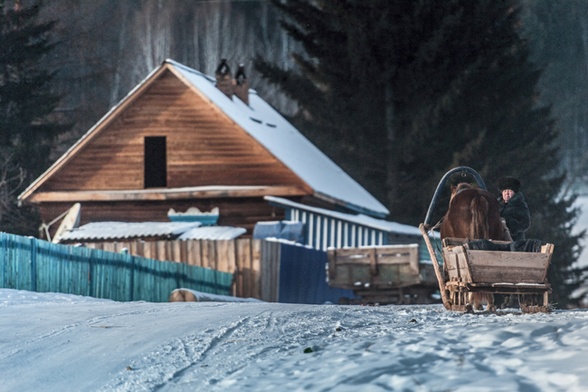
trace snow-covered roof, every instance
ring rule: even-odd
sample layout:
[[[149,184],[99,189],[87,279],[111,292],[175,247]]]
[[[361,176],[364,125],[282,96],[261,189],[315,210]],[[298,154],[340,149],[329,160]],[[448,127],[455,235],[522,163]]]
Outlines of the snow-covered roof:
[[[264,199],[274,205],[287,209],[297,209],[306,211],[344,221],[392,233],[407,235],[421,236],[422,235],[420,231],[417,227],[390,221],[375,218],[362,214],[357,214],[357,215],[339,212],[297,203],[287,199],[271,196],[265,196]]]
[[[225,226],[205,226],[189,229],[178,237],[179,240],[229,240],[234,239],[246,233],[247,230],[245,228]]]
[[[249,106],[237,98],[230,99],[216,87],[216,79],[169,59],[165,61],[181,74],[184,80],[196,88],[205,95],[228,116],[266,148],[270,152],[294,172],[314,190],[317,197],[336,202],[357,211],[383,217],[390,213],[381,203],[330,159],[253,90],[249,89]]]
[[[60,238],[61,241],[79,241],[102,240],[129,239],[150,237],[171,238],[175,238],[192,228],[196,228],[200,226],[200,222],[120,222],[108,221],[106,222],[94,222],[81,226],[63,234]]]
[[[144,238],[172,239],[187,240],[194,239],[217,240],[234,239],[245,233],[247,229],[228,226],[201,226],[201,222],[127,222],[107,221],[105,222],[94,222],[75,228],[61,236],[60,240],[64,242],[102,241]]]

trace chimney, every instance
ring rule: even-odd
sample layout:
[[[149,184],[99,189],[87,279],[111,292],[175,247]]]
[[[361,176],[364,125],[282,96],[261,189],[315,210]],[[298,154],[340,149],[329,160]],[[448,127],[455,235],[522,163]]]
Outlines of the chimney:
[[[231,77],[231,72],[226,59],[222,59],[215,72],[216,82],[216,87],[220,90],[232,100],[233,89]]]
[[[238,69],[235,75],[234,88],[234,94],[246,104],[249,105],[248,98],[248,93],[249,87],[246,75],[245,74],[245,69],[244,64],[239,64]]]

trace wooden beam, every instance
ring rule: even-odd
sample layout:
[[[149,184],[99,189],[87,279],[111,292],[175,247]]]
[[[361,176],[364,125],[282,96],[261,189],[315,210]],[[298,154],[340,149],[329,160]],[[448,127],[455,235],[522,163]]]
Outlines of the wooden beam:
[[[428,234],[423,223],[419,224],[419,229],[425,241],[425,244],[430,254],[434,269],[438,282],[443,304],[448,311],[451,307],[451,303],[447,292],[445,288],[445,280],[438,260],[437,259],[435,251],[432,245]]]
[[[224,187],[210,186],[205,187],[162,189],[126,190],[65,191],[49,192],[40,192],[33,195],[28,201],[37,204],[47,202],[73,202],[96,201],[148,201],[190,199],[223,198],[254,197],[261,197],[269,195],[276,196],[301,196],[308,195],[308,192],[298,187],[286,186],[245,186],[241,187],[235,186]]]

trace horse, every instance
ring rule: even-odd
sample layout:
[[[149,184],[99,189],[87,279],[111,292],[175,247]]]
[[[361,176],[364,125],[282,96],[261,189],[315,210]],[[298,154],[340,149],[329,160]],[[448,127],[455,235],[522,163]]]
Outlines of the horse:
[[[500,216],[500,206],[494,195],[489,191],[473,187],[468,183],[461,183],[452,187],[449,207],[442,221],[440,232],[441,239],[451,237],[457,238],[507,240],[508,238],[505,232],[505,227]],[[469,293],[468,300],[475,310],[482,310],[482,302],[486,302],[489,309],[495,310],[493,294],[479,293]]]
[[[461,183],[456,186],[452,186],[452,191],[448,210],[443,219],[440,231],[441,239],[451,237],[457,238],[482,239],[506,240],[502,219],[500,216],[500,206],[494,195],[488,191],[481,189],[472,187],[470,183]]]

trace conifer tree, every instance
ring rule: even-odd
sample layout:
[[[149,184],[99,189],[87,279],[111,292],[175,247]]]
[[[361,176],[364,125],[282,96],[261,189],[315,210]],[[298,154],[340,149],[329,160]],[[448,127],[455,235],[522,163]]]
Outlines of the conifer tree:
[[[528,43],[521,35],[520,5],[517,0],[497,1],[490,0],[407,1],[397,0],[385,1],[333,0],[309,1],[273,0],[285,17],[283,25],[290,35],[302,44],[305,52],[292,54],[298,66],[297,71],[288,71],[267,62],[260,55],[256,61],[257,69],[269,80],[275,83],[299,105],[300,111],[293,121],[359,182],[386,204],[391,212],[389,219],[416,225],[422,221],[438,181],[451,168],[461,165],[471,166],[481,174],[491,191],[498,193],[495,184],[499,177],[506,175],[518,176],[524,184],[523,191],[531,209],[533,225],[527,236],[555,243],[555,252],[549,277],[554,289],[553,299],[561,307],[578,304],[581,298],[573,298],[572,293],[585,283],[584,271],[574,265],[579,253],[578,237],[570,233],[578,212],[572,208],[573,198],[560,198],[563,177],[559,171],[560,156],[556,146],[557,134],[550,109],[539,105],[538,80],[542,72],[529,61]]]
[[[54,23],[39,21],[40,2],[28,6],[22,5],[20,1],[12,1],[0,0],[0,79],[0,151],[3,177],[14,181],[4,181],[1,185],[10,189],[0,191],[3,198],[0,213],[0,223],[2,230],[23,234],[35,234],[38,223],[34,219],[31,211],[18,209],[16,205],[16,197],[20,191],[47,168],[53,140],[57,134],[65,130],[66,126],[58,123],[52,116],[60,98],[51,93],[50,84],[53,75],[43,67],[43,59],[54,47],[50,40],[50,33]]]
[[[585,13],[579,11],[586,10],[586,0],[551,1],[547,0],[522,0],[525,7],[523,13],[524,29],[530,40],[533,60],[545,67],[539,83],[542,93],[540,99],[547,104],[551,103],[561,132],[559,139],[562,147],[563,167],[567,169],[568,176],[566,180],[568,188],[580,188],[587,183],[588,154],[586,153],[588,145],[588,108],[585,103],[588,98],[588,70],[586,66],[588,55],[588,26]]]

